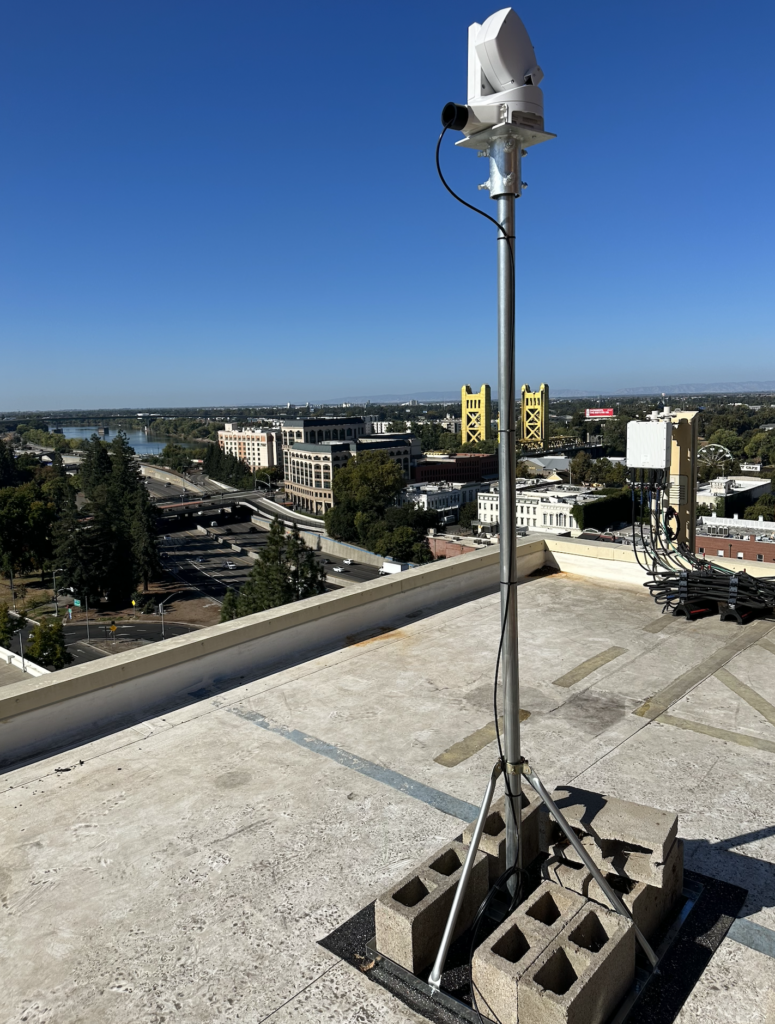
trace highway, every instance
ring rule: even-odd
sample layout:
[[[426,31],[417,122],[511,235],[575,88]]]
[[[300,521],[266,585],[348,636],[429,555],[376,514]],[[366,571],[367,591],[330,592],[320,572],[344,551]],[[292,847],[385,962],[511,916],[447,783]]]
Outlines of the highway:
[[[99,649],[90,646],[86,639],[103,641],[111,639],[108,622],[90,622],[88,630],[85,623],[64,623],[65,643],[76,664],[99,659],[108,655]],[[141,616],[136,623],[118,623],[115,638],[119,640],[145,640],[149,642],[156,642],[162,639],[162,630],[161,621],[157,617]],[[192,632],[192,627],[171,622],[164,622],[164,639]],[[15,653],[20,654],[19,635],[15,634],[10,649]],[[33,625],[28,623],[24,641],[25,649],[32,635]]]

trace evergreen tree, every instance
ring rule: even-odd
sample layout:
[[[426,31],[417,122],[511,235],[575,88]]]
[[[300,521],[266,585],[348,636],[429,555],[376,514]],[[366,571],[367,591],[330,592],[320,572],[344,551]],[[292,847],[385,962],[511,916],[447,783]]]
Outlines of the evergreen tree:
[[[88,501],[93,501],[107,484],[111,476],[111,463],[107,445],[94,433],[91,438],[84,443],[84,454],[80,465],[79,474],[82,489]]]
[[[222,623],[236,619],[238,616],[238,595],[230,587],[227,591],[221,606],[221,613],[220,620]]]
[[[275,518],[265,544],[236,601],[237,615],[244,616],[313,596],[324,592],[325,569],[315,561],[313,552],[303,543],[296,528],[287,536],[281,523]]]
[[[12,447],[0,439],[0,488],[12,486],[16,481],[16,466]]]
[[[40,665],[56,670],[62,668],[71,663],[73,659],[66,647],[62,623],[58,621],[44,621],[34,627],[32,638],[26,648],[26,655]]]
[[[4,603],[0,605],[0,647],[9,649],[12,641],[12,637],[15,627],[15,620],[11,618],[7,604]]]

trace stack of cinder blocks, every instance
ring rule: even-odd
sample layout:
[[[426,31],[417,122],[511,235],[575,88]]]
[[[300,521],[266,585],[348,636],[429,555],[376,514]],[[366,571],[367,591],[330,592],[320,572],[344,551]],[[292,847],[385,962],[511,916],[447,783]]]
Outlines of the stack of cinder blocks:
[[[438,950],[473,832],[474,822],[464,829],[463,843],[451,842],[381,895],[375,904],[376,945],[380,953],[416,974],[432,964]],[[492,884],[505,870],[505,796],[492,803],[458,920],[455,938],[469,926]],[[531,861],[539,854],[539,800],[533,791],[522,794],[522,838],[525,864]]]
[[[677,816],[673,813],[571,787],[555,790],[552,797],[595,864],[630,912],[635,922],[650,941],[674,913],[681,898],[683,887],[683,843],[677,836]],[[556,825],[542,809],[541,828],[541,848],[550,855],[541,868],[544,877],[606,906],[611,904]]]
[[[582,896],[546,880],[476,950],[472,964],[472,985],[481,1013],[506,1024],[602,1024],[621,1001],[634,981],[635,939],[632,925],[625,919]]]
[[[612,911],[608,899],[532,790],[524,787],[522,813],[523,864],[527,867],[540,853],[549,854],[541,867],[543,882],[476,950],[472,964],[472,984],[483,1014],[506,1024],[603,1024],[620,1003],[634,982],[636,936],[630,920]],[[675,913],[683,890],[683,844],[677,837],[677,815],[571,787],[554,791],[553,799],[595,864],[648,939],[653,938]],[[463,843],[451,842],[382,895],[376,902],[376,941],[379,952],[416,974],[433,964],[474,830],[473,822],[463,832]],[[457,925],[456,937],[470,925],[491,884],[505,871],[505,801],[503,797],[491,805]]]

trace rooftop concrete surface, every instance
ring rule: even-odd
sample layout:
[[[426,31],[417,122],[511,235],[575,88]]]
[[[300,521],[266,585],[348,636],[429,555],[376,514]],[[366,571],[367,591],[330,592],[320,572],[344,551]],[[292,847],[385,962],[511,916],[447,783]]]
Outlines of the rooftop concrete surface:
[[[26,673],[20,667],[8,662],[4,659],[0,659],[0,687],[12,683],[22,682],[28,678]]]
[[[0,903],[2,916],[0,1021],[68,1024],[160,1022],[418,1021],[422,1019],[316,943],[457,834],[475,813],[497,752],[491,734],[493,676],[499,629],[498,596],[489,594],[430,614],[414,613],[388,632],[353,637],[338,649],[250,678],[224,693],[194,693],[190,704],[0,774]],[[569,784],[677,812],[688,866],[750,890],[742,916],[764,929],[775,929],[775,778],[775,621],[758,621],[742,627],[713,618],[693,623],[661,616],[645,590],[558,573],[519,585],[524,752],[549,789]],[[727,936],[676,1020],[770,1024],[775,1020],[775,965],[772,958]],[[459,756],[435,760],[454,746]]]

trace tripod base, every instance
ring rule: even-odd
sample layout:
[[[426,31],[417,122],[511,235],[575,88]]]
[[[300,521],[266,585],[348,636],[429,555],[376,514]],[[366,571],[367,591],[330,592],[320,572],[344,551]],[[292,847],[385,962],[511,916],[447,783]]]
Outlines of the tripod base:
[[[630,912],[609,884],[581,843],[578,837],[559,810],[540,780],[524,760],[520,765],[522,774],[535,791],[564,834],[580,861],[585,866],[609,901],[613,910],[631,922],[638,942],[650,963],[655,969],[658,959],[651,946],[633,919]],[[502,771],[500,760],[495,763],[489,780],[461,875],[436,959],[428,981],[430,988],[437,993],[440,989],[441,979],[470,874],[474,864],[494,793],[496,782]]]

